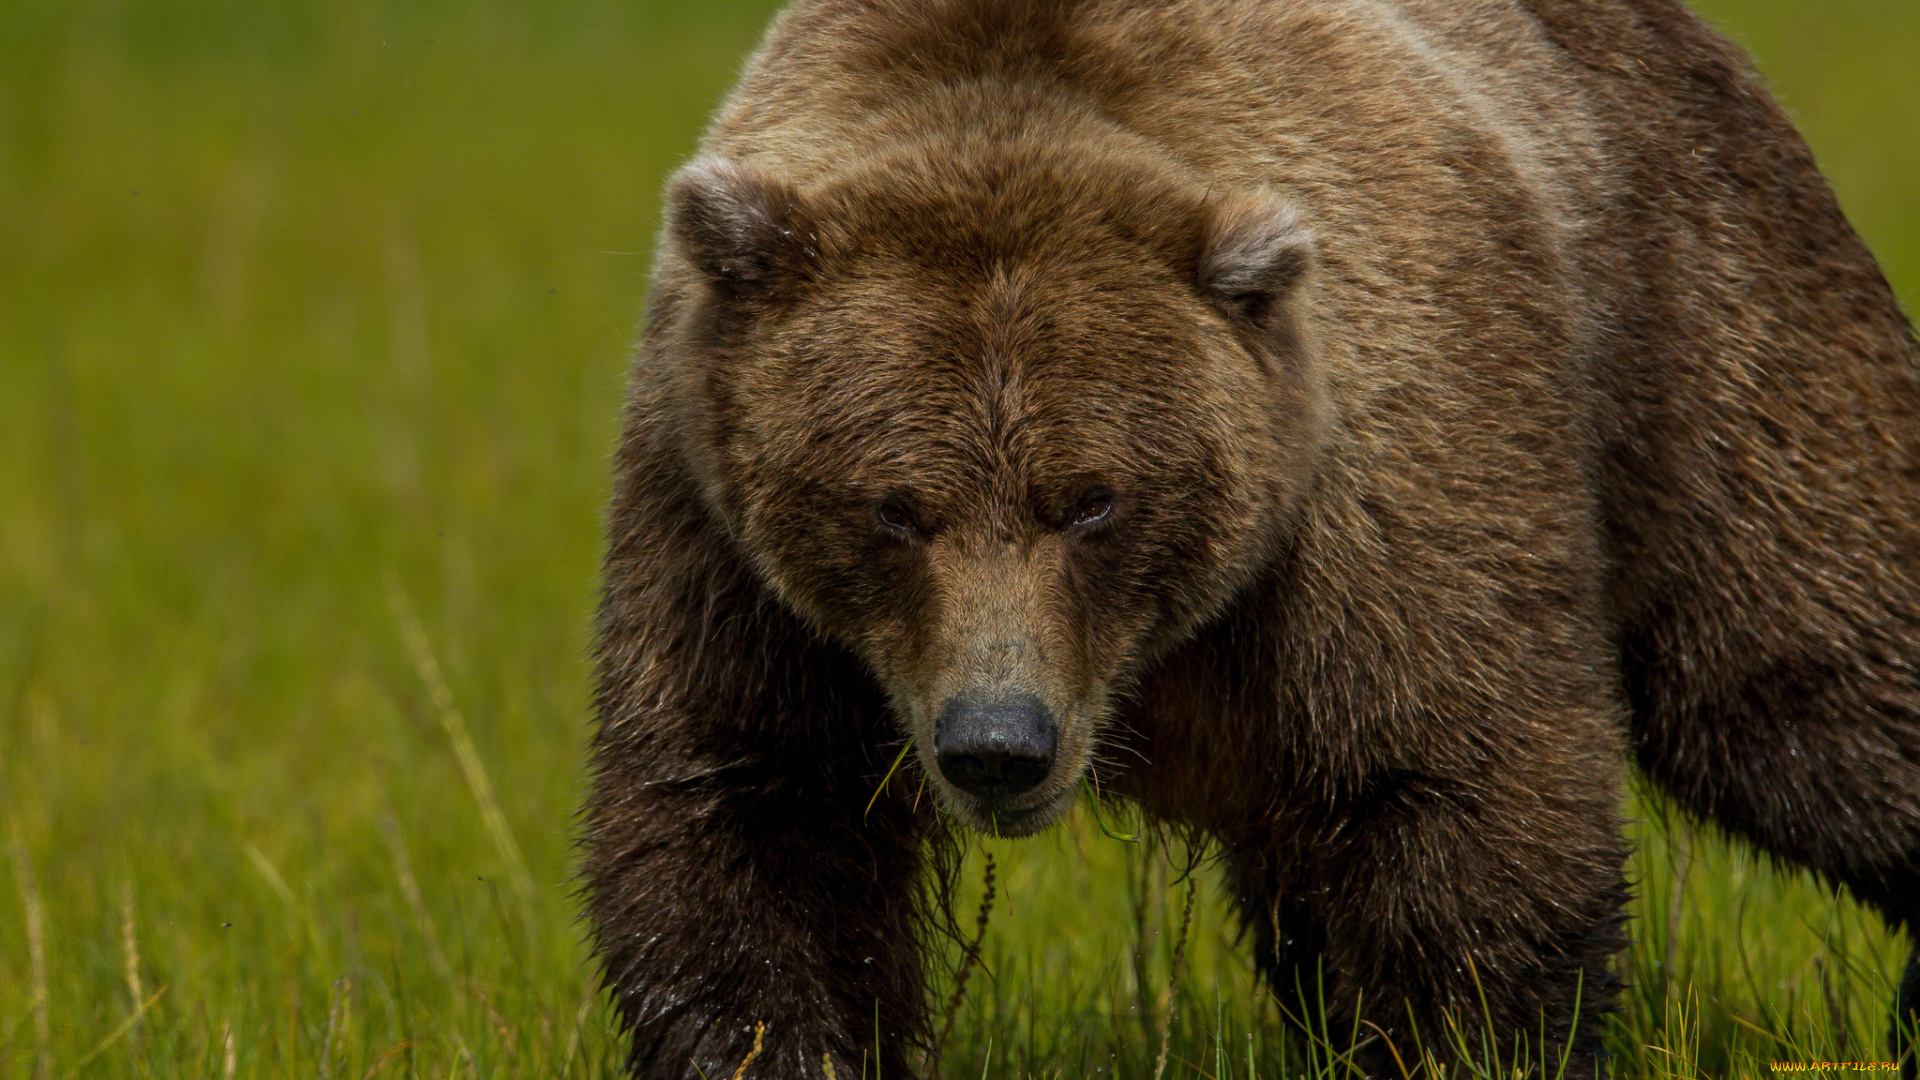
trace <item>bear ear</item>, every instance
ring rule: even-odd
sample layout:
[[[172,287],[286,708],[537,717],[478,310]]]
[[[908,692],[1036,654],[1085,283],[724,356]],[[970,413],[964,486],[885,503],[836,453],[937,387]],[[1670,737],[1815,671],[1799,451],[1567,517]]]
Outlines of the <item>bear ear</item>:
[[[698,158],[681,169],[668,186],[668,227],[671,240],[711,285],[732,298],[768,298],[788,281],[804,275],[817,259],[810,220],[798,195],[786,184],[726,159],[709,156]]]
[[[1199,286],[1231,316],[1265,330],[1274,330],[1285,315],[1287,300],[1314,265],[1314,236],[1299,221],[1297,211],[1276,196],[1262,192],[1213,206],[1197,271]]]

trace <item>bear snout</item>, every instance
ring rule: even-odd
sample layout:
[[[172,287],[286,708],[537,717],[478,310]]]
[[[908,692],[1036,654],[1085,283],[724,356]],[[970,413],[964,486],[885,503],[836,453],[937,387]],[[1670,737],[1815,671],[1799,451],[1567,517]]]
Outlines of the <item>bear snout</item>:
[[[1039,786],[1051,772],[1059,742],[1058,729],[1050,709],[1036,696],[1030,694],[1015,698],[995,700],[960,692],[949,699],[941,709],[936,720],[934,738],[935,759],[942,774],[952,785],[990,805],[1002,804]]]

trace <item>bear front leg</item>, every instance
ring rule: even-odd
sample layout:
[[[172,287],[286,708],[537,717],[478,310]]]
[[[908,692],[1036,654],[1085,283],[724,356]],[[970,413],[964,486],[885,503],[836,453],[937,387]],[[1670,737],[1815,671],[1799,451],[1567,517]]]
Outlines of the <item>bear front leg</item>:
[[[907,1054],[922,1036],[922,986],[913,903],[918,856],[896,838],[864,839],[857,814],[834,814],[829,795],[784,775],[768,760],[699,766],[681,759],[690,780],[666,775],[604,788],[592,824],[592,918],[608,988],[632,1040],[628,1069],[635,1077],[730,1077],[752,1055],[747,1077],[824,1077],[828,1059],[839,1077],[871,1075],[877,1056],[884,1074],[907,1076]]]
[[[1444,1064],[1462,1055],[1511,1062],[1517,1046],[1526,1048],[1520,1062],[1544,1062],[1550,1075],[1565,1052],[1568,1078],[1592,1077],[1600,1067],[1600,1017],[1614,1006],[1618,983],[1608,966],[1622,946],[1625,847],[1608,781],[1548,784],[1535,791],[1504,770],[1467,781],[1404,773],[1376,776],[1346,810],[1346,819],[1304,870],[1298,903],[1312,911],[1304,923],[1324,926],[1323,993],[1329,1031],[1379,1035],[1360,1053],[1360,1067],[1378,1078],[1414,1068],[1423,1049]]]
[[[924,1043],[925,1009],[920,947],[922,838],[931,824],[904,800],[884,796],[866,808],[899,740],[871,680],[843,653],[812,638],[747,575],[705,546],[655,544],[614,574],[601,615],[599,727],[593,746],[594,786],[584,814],[585,896],[604,979],[631,1040],[628,1073],[643,1078],[732,1078],[751,1057],[743,1076],[760,1078],[908,1076],[911,1052]]]
[[[1243,933],[1252,938],[1254,965],[1287,1022],[1317,1034],[1323,1031],[1321,1000],[1324,955],[1326,946],[1324,920],[1318,908],[1298,895],[1295,883],[1283,879],[1284,866],[1273,857],[1272,844],[1257,838],[1223,842],[1226,858],[1226,884],[1240,918]]]

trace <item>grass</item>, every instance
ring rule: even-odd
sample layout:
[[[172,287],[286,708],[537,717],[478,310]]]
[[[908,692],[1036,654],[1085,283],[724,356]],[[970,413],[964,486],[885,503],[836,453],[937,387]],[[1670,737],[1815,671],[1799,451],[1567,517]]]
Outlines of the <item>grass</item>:
[[[10,0],[0,10],[0,639],[0,1075],[11,1077],[609,1076],[620,1055],[575,922],[568,829],[579,797],[598,524],[626,348],[640,310],[661,178],[684,156],[769,10],[744,4],[160,0]],[[1161,851],[1109,838],[1084,819],[1034,842],[979,844],[997,863],[996,902],[948,1049],[951,1076],[1152,1076],[1168,1023],[1167,1077],[1334,1076],[1322,1051],[1281,1037],[1212,888],[1201,883],[1177,993],[1166,992],[1185,891]],[[1612,1044],[1622,1076],[1745,1076],[1772,1060],[1874,1057],[1902,946],[1869,914],[1637,804],[1632,982]],[[1904,298],[1920,297],[1920,81],[1910,63],[1920,10],[1905,0],[1720,0],[1709,8],[1757,52]]]

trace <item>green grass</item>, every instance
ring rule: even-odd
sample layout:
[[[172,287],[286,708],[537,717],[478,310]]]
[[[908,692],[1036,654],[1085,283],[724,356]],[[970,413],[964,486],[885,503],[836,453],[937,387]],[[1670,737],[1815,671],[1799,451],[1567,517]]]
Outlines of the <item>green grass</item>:
[[[767,5],[201,0],[6,0],[0,27],[0,849],[0,1077],[608,1076],[620,1051],[591,985],[571,895],[570,814],[579,800],[598,524],[626,349],[640,311],[661,178],[684,156],[767,14]],[[999,896],[949,1051],[951,1076],[1151,1076],[1163,1017],[1171,1015],[1170,1077],[1269,1077],[1334,1071],[1279,1034],[1211,885],[1202,884],[1179,993],[1164,999],[1182,893],[1159,854],[1077,823],[1033,842],[983,844],[999,861]],[[1613,1046],[1623,1076],[1751,1076],[1768,1060],[1875,1056],[1901,948],[1871,916],[1718,842],[1640,821],[1629,993]],[[1904,298],[1920,297],[1920,81],[1911,62],[1920,9],[1908,0],[1718,2],[1710,9],[1757,52]],[[961,899],[973,904],[977,851]]]

